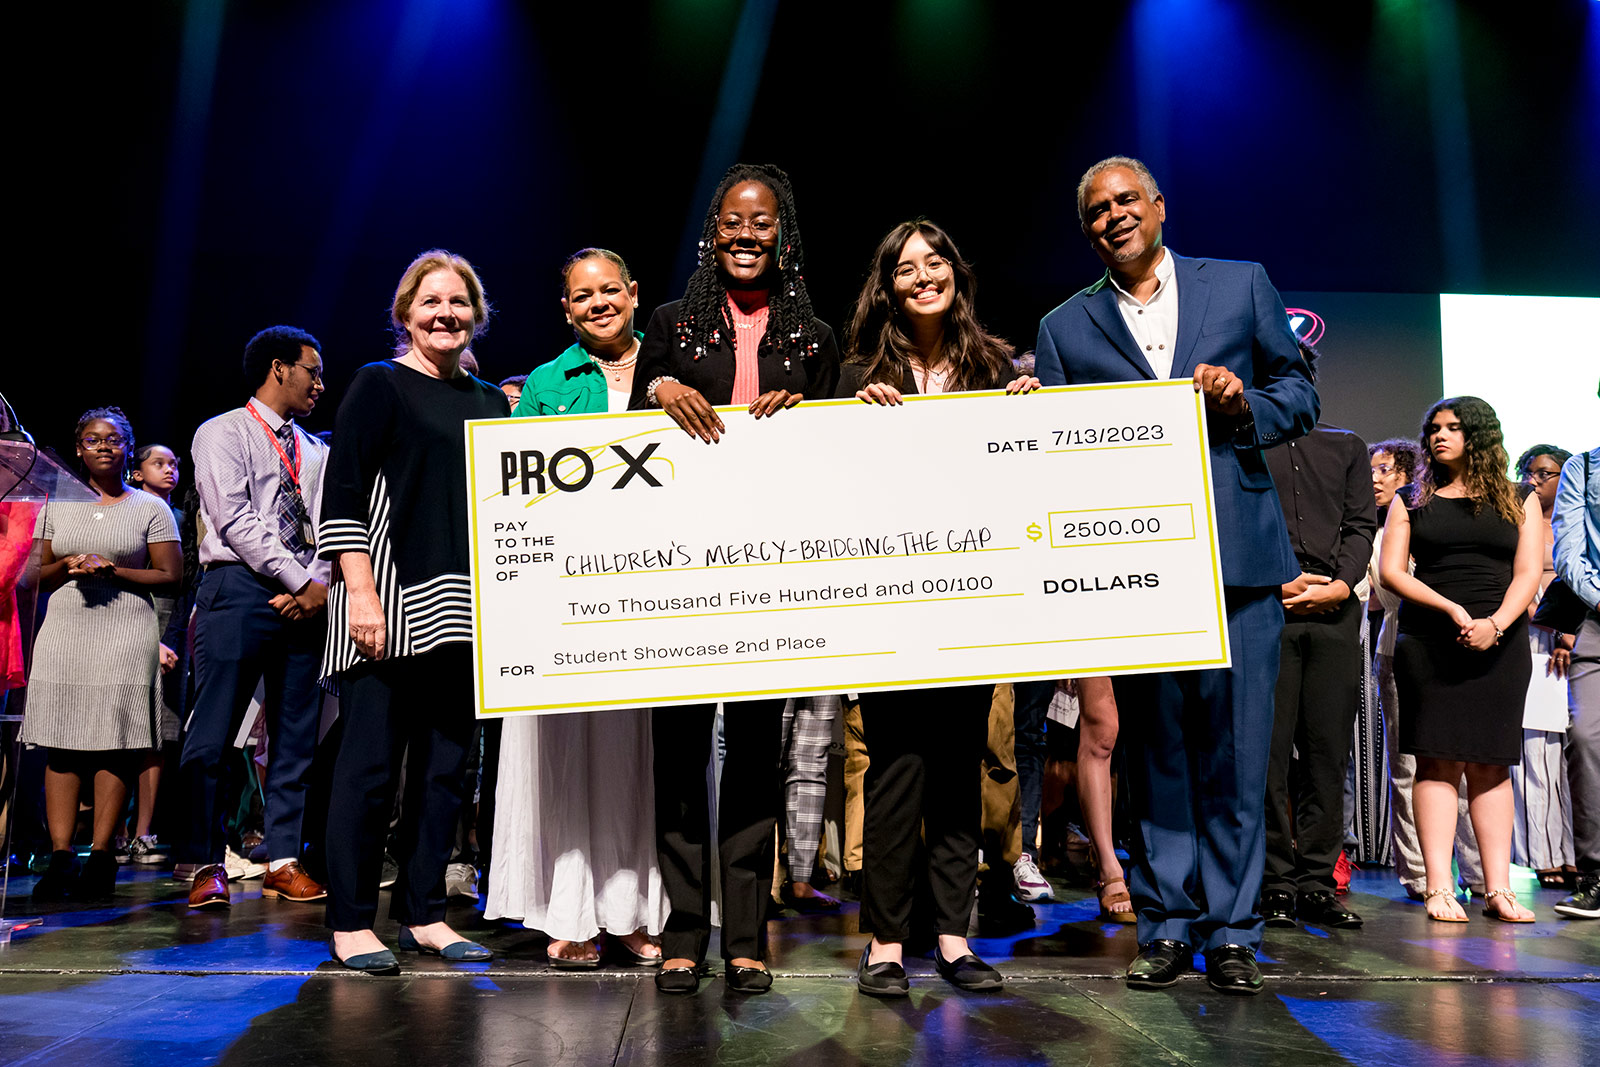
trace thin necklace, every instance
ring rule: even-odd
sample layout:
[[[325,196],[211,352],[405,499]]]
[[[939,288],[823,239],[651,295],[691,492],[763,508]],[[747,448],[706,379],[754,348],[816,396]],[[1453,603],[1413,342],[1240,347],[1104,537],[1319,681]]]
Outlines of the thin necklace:
[[[627,355],[618,359],[607,361],[588,352],[588,357],[595,366],[603,371],[610,373],[613,380],[619,382],[623,379],[623,372],[632,369],[637,362],[640,345],[636,338]]]

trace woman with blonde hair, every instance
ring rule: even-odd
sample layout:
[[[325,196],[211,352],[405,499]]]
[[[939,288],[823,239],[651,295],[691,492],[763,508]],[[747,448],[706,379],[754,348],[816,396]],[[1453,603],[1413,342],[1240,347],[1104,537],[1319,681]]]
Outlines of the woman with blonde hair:
[[[400,922],[399,948],[460,961],[486,961],[493,953],[462,937],[445,923],[445,874],[464,797],[464,770],[475,725],[470,664],[471,610],[463,422],[509,415],[505,393],[462,369],[462,354],[486,326],[490,310],[479,278],[467,259],[436,249],[414,259],[399,281],[391,309],[397,340],[395,357],[359,368],[339,409],[325,482],[317,551],[337,563],[338,578],[330,593],[325,675],[338,674],[344,732],[334,770],[327,831],[330,952],[345,967],[371,973],[395,973],[398,962],[373,931],[388,819],[404,755],[406,788],[396,849],[400,869],[389,914]]]

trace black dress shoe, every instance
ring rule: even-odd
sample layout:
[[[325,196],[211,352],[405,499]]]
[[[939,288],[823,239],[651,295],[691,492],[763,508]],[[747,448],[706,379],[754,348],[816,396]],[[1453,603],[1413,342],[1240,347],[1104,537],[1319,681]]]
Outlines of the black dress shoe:
[[[908,996],[910,987],[906,972],[899,962],[885,961],[869,965],[871,942],[863,950],[858,970],[858,988],[860,992],[871,996],[887,998]]]
[[[747,967],[728,964],[725,976],[725,984],[729,990],[746,994],[762,994],[770,990],[773,980],[771,973],[765,967]]]
[[[1263,985],[1263,977],[1256,962],[1254,950],[1241,945],[1224,945],[1205,952],[1207,982],[1213,988],[1223,993],[1235,995],[1254,995],[1260,992]]]
[[[1362,918],[1342,904],[1332,890],[1318,890],[1300,893],[1297,901],[1299,917],[1306,922],[1333,928],[1360,928],[1363,924]]]
[[[999,972],[972,953],[965,954],[952,961],[945,961],[936,945],[933,956],[938,973],[957,988],[967,991],[993,991],[1003,987],[1003,978]]]
[[[1170,987],[1192,966],[1193,948],[1182,942],[1166,939],[1155,939],[1143,946],[1126,971],[1125,980],[1128,987],[1136,989],[1157,989]]]
[[[1298,926],[1295,916],[1295,895],[1284,890],[1268,889],[1262,891],[1259,910],[1266,926],[1271,927],[1294,928]]]
[[[696,992],[702,971],[700,967],[675,967],[657,972],[654,976],[654,982],[659,992],[670,994],[692,994]]]

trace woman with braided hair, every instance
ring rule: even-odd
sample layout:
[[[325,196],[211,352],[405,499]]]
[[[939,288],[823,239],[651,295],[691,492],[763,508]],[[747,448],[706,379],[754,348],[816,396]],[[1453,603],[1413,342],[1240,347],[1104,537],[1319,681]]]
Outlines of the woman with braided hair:
[[[789,178],[773,165],[736,164],[727,171],[710,203],[699,244],[699,261],[682,299],[658,307],[645,330],[631,407],[661,407],[688,433],[714,443],[727,428],[713,405],[744,404],[757,419],[794,405],[805,396],[831,398],[839,371],[839,354],[832,330],[814,317],[803,277],[804,254]]]
[[[813,317],[803,277],[803,250],[789,178],[773,165],[740,165],[730,168],[710,201],[699,247],[700,261],[681,300],[664,305],[652,315],[641,344],[630,407],[662,407],[689,435],[714,443],[728,429],[713,405],[742,404],[757,420],[794,405],[804,397],[831,398],[839,372],[839,355],[831,329]],[[774,865],[774,827],[783,801],[780,763],[783,699],[746,701],[725,707],[725,756],[716,821],[721,880],[721,940],[728,989],[745,993],[765,993],[773,981],[764,964],[766,914]],[[663,993],[694,993],[703,973],[710,932],[710,813],[705,771],[710,756],[715,704],[655,710],[652,720],[657,850],[671,909],[662,937],[663,964],[655,983]]]
[[[144,751],[160,748],[159,628],[153,595],[177,585],[182,567],[177,528],[165,502],[128,484],[129,458],[136,448],[131,423],[118,407],[93,408],[80,418],[73,433],[76,455],[100,499],[92,503],[49,502],[40,514],[35,535],[40,544],[39,588],[53,595],[37,637],[20,742],[46,748],[45,804],[52,849],[49,867],[32,890],[34,901],[95,900],[110,896],[117,876],[112,840]],[[94,802],[90,856],[80,875],[72,845],[84,780],[92,783]]]

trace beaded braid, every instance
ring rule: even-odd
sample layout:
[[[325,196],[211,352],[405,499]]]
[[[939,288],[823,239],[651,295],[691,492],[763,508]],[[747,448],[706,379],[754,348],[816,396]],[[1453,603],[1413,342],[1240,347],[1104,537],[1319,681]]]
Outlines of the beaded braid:
[[[721,202],[732,187],[750,181],[760,183],[772,191],[779,206],[779,277],[770,294],[767,326],[759,342],[758,355],[768,355],[781,345],[797,347],[803,360],[815,357],[819,347],[813,325],[813,308],[803,280],[804,254],[790,182],[785,172],[772,164],[737,164],[728,169],[709,204],[698,248],[698,265],[690,277],[675,326],[680,349],[693,345],[695,361],[705,354],[707,347],[718,345],[724,330],[731,339],[733,332],[727,309],[729,299],[725,283],[716,269],[714,250]],[[784,356],[786,370],[790,356]]]

